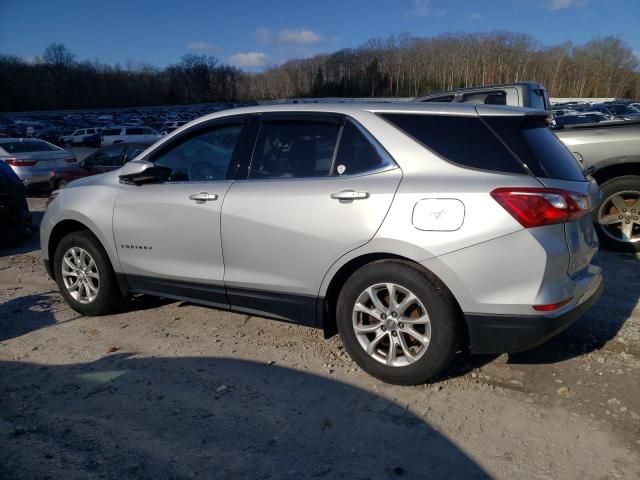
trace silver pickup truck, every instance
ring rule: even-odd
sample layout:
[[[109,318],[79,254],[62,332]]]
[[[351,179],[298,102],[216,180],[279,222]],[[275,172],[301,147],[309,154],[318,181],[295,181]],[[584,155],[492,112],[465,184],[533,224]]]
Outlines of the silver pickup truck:
[[[602,201],[593,212],[594,220],[602,245],[612,250],[625,251],[640,251],[640,121],[621,121],[613,122],[568,126],[553,131],[574,154],[583,165],[585,172],[593,176],[600,186]],[[455,102],[489,104],[502,104],[542,109],[550,109],[550,104],[546,91],[543,86],[534,82],[522,82],[513,84],[493,85],[435,93],[415,100],[422,102]]]

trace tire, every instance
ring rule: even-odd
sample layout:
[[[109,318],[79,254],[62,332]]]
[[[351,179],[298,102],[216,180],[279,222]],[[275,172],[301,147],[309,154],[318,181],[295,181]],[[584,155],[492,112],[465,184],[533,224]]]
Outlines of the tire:
[[[459,309],[453,298],[444,285],[435,278],[404,261],[392,260],[381,260],[366,265],[352,274],[340,292],[336,309],[337,327],[346,350],[357,364],[369,374],[387,383],[406,385],[419,384],[430,380],[450,363],[462,339],[460,326]],[[394,285],[396,303],[401,303],[412,294],[418,300],[407,307],[389,309],[389,283]],[[375,307],[371,293],[377,296],[381,306],[386,308],[387,316],[380,314],[384,309]],[[426,312],[430,323],[409,325],[405,322],[419,321]],[[377,329],[368,333],[356,333],[356,324],[361,328]],[[430,342],[422,343],[412,336],[416,333],[424,340],[428,337]],[[364,305],[368,312],[375,312],[373,317],[355,305]],[[391,355],[391,342],[396,343],[395,355]],[[373,346],[373,354],[367,353],[366,345]],[[374,344],[379,335],[382,340]],[[405,333],[413,328],[413,334]]]
[[[600,188],[602,195],[602,201],[593,214],[595,226],[602,246],[607,249],[617,251],[636,252],[640,251],[640,176],[629,175],[611,179],[603,183]],[[626,235],[631,234],[630,239]],[[618,202],[618,207],[614,204]],[[626,227],[626,233],[623,232]]]
[[[56,281],[64,298],[73,309],[86,316],[96,316],[105,315],[113,312],[122,301],[124,297],[118,286],[115,275],[105,250],[93,234],[87,231],[69,233],[61,240],[56,249],[54,257],[54,270]],[[70,260],[73,264],[73,258],[82,258],[83,260],[80,264],[89,265],[84,276],[95,290],[85,287],[76,290],[68,288],[65,282],[65,278],[72,282],[74,278],[78,278],[78,270],[73,270],[75,276],[69,274],[70,269],[69,265],[64,263],[67,255],[74,257]],[[82,299],[82,289],[87,293],[86,298]],[[95,265],[95,270],[91,265],[91,258]],[[63,264],[66,271],[63,274]],[[75,256],[70,250],[74,249]]]

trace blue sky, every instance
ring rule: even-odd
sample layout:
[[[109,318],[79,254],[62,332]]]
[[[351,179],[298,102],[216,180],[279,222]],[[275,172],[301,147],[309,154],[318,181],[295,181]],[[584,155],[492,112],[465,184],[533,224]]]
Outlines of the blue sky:
[[[531,34],[547,45],[567,41],[582,43],[596,36],[619,35],[640,55],[640,0],[323,0],[319,1],[299,0],[182,0],[128,0],[0,0],[0,53],[11,54],[30,59],[37,57],[51,41],[63,43],[80,59],[125,64],[130,59],[161,67],[177,62],[185,53],[204,53],[214,55],[224,62],[255,71],[287,60],[359,45],[371,38],[406,33],[421,36],[432,36],[446,32],[481,32],[499,29]]]

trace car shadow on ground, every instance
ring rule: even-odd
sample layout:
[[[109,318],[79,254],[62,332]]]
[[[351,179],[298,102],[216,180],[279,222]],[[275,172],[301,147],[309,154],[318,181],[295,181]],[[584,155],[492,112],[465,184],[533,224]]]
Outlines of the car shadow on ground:
[[[617,336],[624,325],[633,315],[640,298],[640,261],[636,254],[601,251],[599,255],[603,269],[605,287],[601,298],[586,314],[565,331],[542,345],[530,351],[509,355],[509,363],[521,364],[552,363],[580,356],[602,348]]]
[[[45,293],[22,296],[16,296],[0,305],[0,341],[21,336],[33,331],[52,325],[56,323],[52,307],[56,300],[56,292],[49,292]]]
[[[457,446],[405,408],[379,396],[335,380],[274,365],[224,358],[141,358],[115,354],[90,363],[50,366],[16,362],[0,362],[0,403],[4,418],[0,424],[0,462],[4,467],[4,478],[136,478],[141,479],[188,478],[225,478],[244,479],[271,478],[360,478],[364,479],[415,478],[489,478],[486,472]]]
[[[34,230],[32,235],[26,239],[0,243],[0,257],[10,256],[15,255],[26,254],[40,250],[39,230],[39,226],[43,216],[44,212],[40,211],[32,212],[32,222],[34,226]]]

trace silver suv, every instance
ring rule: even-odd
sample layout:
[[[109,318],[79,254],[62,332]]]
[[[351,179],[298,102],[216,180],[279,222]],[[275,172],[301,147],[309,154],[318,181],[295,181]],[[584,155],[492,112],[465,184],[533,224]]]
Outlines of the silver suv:
[[[593,304],[602,291],[602,275],[595,256],[598,245],[589,213],[598,196],[597,184],[587,181],[572,155],[546,126],[548,112],[497,106],[456,104],[368,105],[326,105],[265,106],[237,109],[203,117],[170,134],[117,171],[75,181],[53,196],[42,222],[41,239],[46,266],[71,307],[88,316],[110,313],[127,295],[141,293],[181,300],[323,328],[327,337],[338,331],[347,350],[363,369],[384,381],[402,384],[423,383],[444,368],[461,347],[479,353],[514,352],[529,349],[561,331]]]

